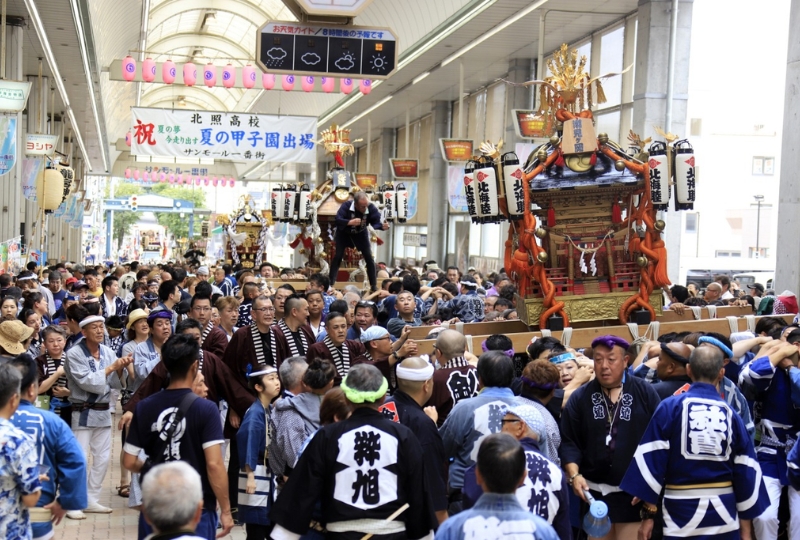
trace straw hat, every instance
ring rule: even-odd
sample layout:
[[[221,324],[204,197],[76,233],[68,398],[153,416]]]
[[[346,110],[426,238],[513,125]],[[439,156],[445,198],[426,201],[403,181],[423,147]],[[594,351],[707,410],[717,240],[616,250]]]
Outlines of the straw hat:
[[[126,327],[129,331],[138,320],[147,319],[148,315],[143,309],[137,309],[133,311],[128,315],[128,321]]]
[[[18,355],[24,353],[27,349],[21,344],[33,334],[33,328],[29,327],[20,321],[15,320],[13,321],[3,321],[0,325],[0,345],[7,353]]]

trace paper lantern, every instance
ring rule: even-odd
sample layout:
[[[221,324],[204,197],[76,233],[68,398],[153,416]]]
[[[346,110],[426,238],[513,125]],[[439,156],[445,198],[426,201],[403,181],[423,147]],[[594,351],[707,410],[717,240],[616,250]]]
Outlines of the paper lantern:
[[[292,75],[283,75],[282,78],[282,87],[285,91],[289,91],[293,90],[295,82],[295,77]]]
[[[207,176],[203,178],[203,184],[206,186],[210,185],[209,184],[209,179]]]
[[[132,145],[132,136],[130,131],[126,133],[125,140],[126,145],[129,147]]]
[[[170,184],[174,184],[175,182],[175,175],[172,173],[170,173],[168,177],[169,182]]]
[[[36,186],[36,194],[39,207],[47,212],[56,210],[62,202],[64,186],[64,178],[59,170],[49,168],[44,170],[37,175]]]
[[[204,68],[203,75],[203,79],[206,86],[210,88],[216,85],[217,74],[216,67],[211,63],[207,63]]]
[[[183,65],[183,78],[185,86],[192,86],[196,83],[196,79],[197,73],[196,66],[190,62]]]
[[[361,80],[359,84],[359,88],[362,94],[367,95],[371,92],[372,88],[371,80],[367,79],[363,80]]]
[[[147,58],[143,61],[142,68],[142,79],[146,82],[153,82],[155,78],[156,68],[155,62],[151,58]]]
[[[218,185],[218,179],[216,176],[212,176],[211,178],[211,182],[214,187],[217,187]]]
[[[194,182],[196,186],[199,186],[201,184],[202,180],[203,179],[199,176],[198,176],[194,178]]]
[[[235,76],[236,72],[234,67],[230,63],[223,68],[223,86],[226,88],[232,88],[235,83]]]
[[[137,169],[135,169],[132,174],[134,180],[139,180],[140,176],[140,171]]]
[[[275,82],[275,75],[270,73],[262,73],[262,85],[265,90],[270,90],[274,88]]]
[[[230,178],[229,180],[229,184],[231,188],[235,187],[235,180],[234,178]]]
[[[124,176],[126,179],[130,179],[132,174],[131,170],[130,168],[126,168],[124,172]]]
[[[256,79],[256,73],[255,69],[252,65],[248,64],[242,68],[242,81],[244,87],[250,89],[254,87]]]
[[[159,174],[159,181],[162,183],[166,182],[167,178],[165,172],[164,174],[163,172]]]
[[[135,79],[136,73],[136,63],[134,59],[130,56],[126,56],[122,62],[122,75],[125,80],[130,82]]]
[[[331,77],[322,77],[321,81],[323,92],[329,93],[333,91],[335,86],[335,79]]]
[[[353,88],[353,80],[349,78],[345,78],[340,80],[340,89],[342,93],[347,95],[351,93]]]
[[[311,92],[314,88],[314,84],[315,80],[313,76],[303,76],[301,80],[301,86],[304,92]]]
[[[171,84],[175,81],[176,75],[176,66],[172,60],[168,60],[162,64],[162,78],[163,82],[167,84]]]

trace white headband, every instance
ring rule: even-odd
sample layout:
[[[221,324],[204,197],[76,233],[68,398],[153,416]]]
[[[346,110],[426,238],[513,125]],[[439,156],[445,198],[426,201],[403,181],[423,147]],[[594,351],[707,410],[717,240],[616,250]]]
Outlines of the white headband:
[[[83,328],[88,325],[97,322],[105,322],[105,319],[101,316],[90,316],[83,319],[79,324],[79,328]]]
[[[477,289],[478,288],[478,284],[474,282],[465,281],[461,281],[458,283],[462,286],[469,288],[473,288]]]
[[[18,277],[17,279],[18,283],[20,281],[34,280],[37,279],[35,275],[28,275],[30,276]]]
[[[274,373],[278,372],[277,371],[274,367],[268,366],[263,370],[259,371],[250,373],[247,377],[252,377],[257,376]]]
[[[424,368],[406,368],[401,366],[397,366],[396,371],[396,378],[411,381],[426,381],[432,378],[434,371],[433,365],[429,364]]]

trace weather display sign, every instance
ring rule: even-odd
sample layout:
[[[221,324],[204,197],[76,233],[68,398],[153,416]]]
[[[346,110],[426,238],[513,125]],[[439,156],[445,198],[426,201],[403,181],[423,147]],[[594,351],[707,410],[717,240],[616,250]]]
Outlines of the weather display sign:
[[[326,75],[377,80],[386,78],[394,72],[397,62],[397,38],[390,29],[350,26],[321,26],[290,22],[269,22],[258,31],[257,55],[260,66],[268,72],[301,75]]]

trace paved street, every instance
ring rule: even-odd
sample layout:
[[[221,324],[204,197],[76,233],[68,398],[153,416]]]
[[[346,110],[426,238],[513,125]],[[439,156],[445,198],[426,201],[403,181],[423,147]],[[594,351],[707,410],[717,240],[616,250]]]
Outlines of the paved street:
[[[114,510],[112,514],[86,514],[87,520],[76,520],[64,519],[60,525],[56,527],[54,539],[59,540],[99,540],[103,539],[126,540],[135,540],[137,536],[138,518],[139,512],[127,507],[128,499],[118,496],[116,488],[119,484],[120,472],[118,456],[121,448],[119,432],[115,431],[113,439],[111,465],[105,479],[103,495],[99,503]],[[237,540],[244,540],[246,535],[243,527],[236,527],[231,535],[225,538]],[[115,425],[121,415],[117,414],[114,421]]]

